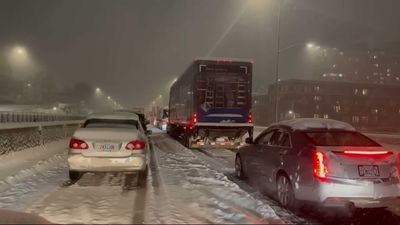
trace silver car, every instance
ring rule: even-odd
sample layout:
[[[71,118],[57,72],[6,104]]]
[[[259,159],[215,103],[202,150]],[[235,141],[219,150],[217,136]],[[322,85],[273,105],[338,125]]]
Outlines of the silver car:
[[[250,178],[255,178],[263,189],[277,198],[280,204],[289,208],[299,206],[300,202],[312,202],[328,207],[340,207],[367,208],[384,207],[397,200],[400,195],[399,188],[399,158],[398,154],[383,147],[379,144],[360,133],[347,123],[326,119],[295,119],[275,124],[263,131],[255,140],[247,139],[247,144],[238,151],[235,162],[236,175],[241,179]]]
[[[147,167],[149,160],[149,146],[148,139],[137,115],[129,113],[116,112],[109,114],[103,114],[93,115],[86,119],[81,129],[76,130],[71,139],[69,145],[68,159],[69,169],[69,176],[71,180],[78,180],[83,172],[139,172],[139,175],[145,175],[147,171]]]

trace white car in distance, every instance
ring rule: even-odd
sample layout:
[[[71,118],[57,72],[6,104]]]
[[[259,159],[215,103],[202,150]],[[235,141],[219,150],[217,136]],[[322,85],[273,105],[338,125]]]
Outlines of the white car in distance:
[[[88,117],[83,124],[81,128],[77,129],[72,136],[69,145],[68,159],[69,171],[69,176],[72,181],[78,180],[84,172],[134,172],[138,174],[139,181],[144,180],[147,175],[148,164],[149,160],[149,151],[150,147],[146,133],[141,124],[138,116],[131,113],[115,112],[108,114],[95,114]]]

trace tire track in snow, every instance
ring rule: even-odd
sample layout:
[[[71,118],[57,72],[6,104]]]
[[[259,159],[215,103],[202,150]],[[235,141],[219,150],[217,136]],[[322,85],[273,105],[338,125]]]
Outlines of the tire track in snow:
[[[174,140],[165,135],[160,135],[154,140],[159,154],[158,158],[162,161],[160,165],[162,173],[162,178],[168,178],[170,187],[175,185],[180,193],[179,197],[181,201],[188,195],[186,206],[182,209],[189,217],[185,219],[199,219],[200,223],[247,223],[251,222],[260,223],[282,223],[282,220],[280,220],[269,206],[264,204],[260,201],[254,199],[242,190],[221,173],[211,168],[202,160],[194,154],[191,150],[187,149]],[[179,205],[179,201],[174,203]]]
[[[150,203],[146,211],[148,212],[147,217],[146,223],[175,223],[173,224],[182,223],[186,223],[183,219],[186,215],[182,215],[181,210],[178,209],[176,205],[176,200],[170,195],[174,193],[167,184],[164,178],[166,178],[165,174],[160,169],[160,164],[159,162],[160,156],[158,155],[160,147],[168,151],[170,150],[164,146],[160,146],[159,139],[165,135],[160,134],[152,136],[152,145],[150,159],[151,186],[148,191],[152,192],[151,196]]]

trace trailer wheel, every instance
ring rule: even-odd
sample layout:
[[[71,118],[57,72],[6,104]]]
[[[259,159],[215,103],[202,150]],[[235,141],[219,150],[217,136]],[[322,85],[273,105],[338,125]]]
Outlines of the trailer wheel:
[[[190,148],[191,148],[192,142],[192,135],[187,135],[186,133],[185,137],[184,142],[185,147]]]

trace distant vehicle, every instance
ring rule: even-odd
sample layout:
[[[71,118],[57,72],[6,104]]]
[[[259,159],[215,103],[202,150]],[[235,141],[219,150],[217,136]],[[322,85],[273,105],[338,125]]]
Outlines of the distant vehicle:
[[[184,73],[172,86],[170,90],[168,133],[174,137],[183,137],[187,147],[196,148],[214,147],[235,148],[241,144],[241,139],[247,132],[251,137],[253,133],[253,123],[251,113],[252,68],[253,64],[251,60],[229,59],[196,59]]]
[[[139,118],[141,124],[145,131],[147,131],[147,126],[148,122],[146,118],[144,110],[138,109],[117,109],[119,110],[115,110],[115,112],[123,112],[132,113],[136,114]]]
[[[169,111],[168,107],[164,107],[161,111],[159,116],[158,116],[156,120],[156,124],[155,126],[164,131],[168,130],[167,129],[169,118]]]
[[[138,172],[140,180],[147,175],[149,147],[148,139],[137,115],[131,113],[115,112],[110,114],[99,114],[89,116],[84,123],[82,128],[76,130],[71,139],[69,145],[68,159],[69,169],[69,176],[71,180],[77,180],[85,172]]]
[[[277,197],[281,205],[289,208],[298,206],[301,201],[308,201],[317,203],[323,206],[342,207],[353,206],[357,208],[366,208],[385,207],[390,201],[394,201],[400,196],[398,166],[398,154],[384,148],[379,144],[360,133],[347,123],[326,119],[295,119],[278,123],[273,125],[260,134],[253,142],[250,138],[245,141],[249,144],[242,147],[237,153],[235,163],[236,175],[242,179],[256,179],[267,192]]]

